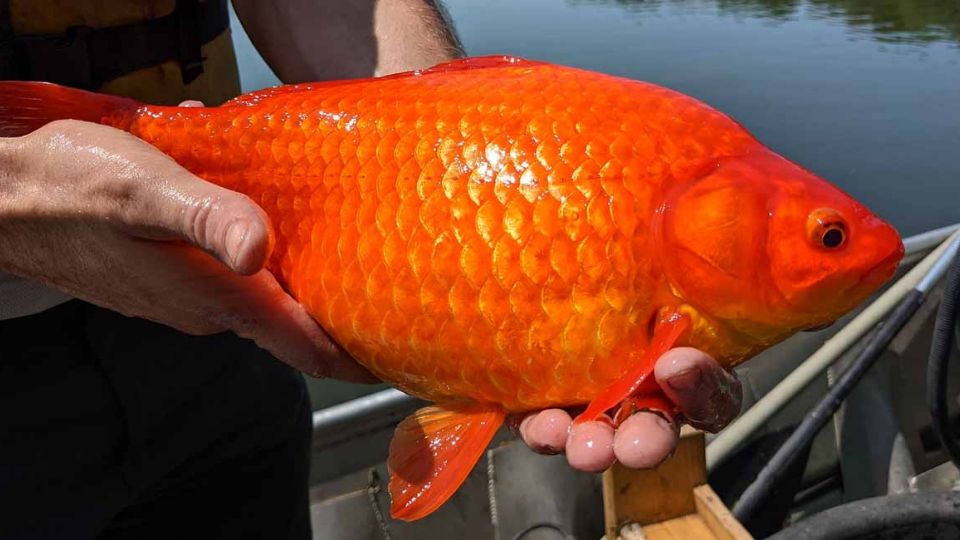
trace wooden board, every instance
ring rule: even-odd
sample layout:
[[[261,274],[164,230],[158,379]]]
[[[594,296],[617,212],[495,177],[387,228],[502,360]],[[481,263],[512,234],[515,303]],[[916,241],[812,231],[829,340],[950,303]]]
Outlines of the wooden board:
[[[692,540],[709,539],[713,538],[712,532],[701,517],[697,514],[691,514],[643,527],[642,539],[647,540]]]
[[[603,476],[603,492],[605,508],[605,526],[608,538],[615,538],[621,526],[629,522],[645,525],[659,522],[693,513],[697,510],[693,492],[694,488],[706,483],[705,448],[703,433],[685,427],[681,432],[681,437],[674,455],[655,469],[640,471],[628,469],[616,462]]]
[[[708,484],[704,484],[694,489],[694,496],[698,515],[713,534],[714,538],[721,540],[752,540],[752,536],[735,518]]]
[[[706,481],[705,447],[703,433],[684,427],[675,454],[656,469],[643,471],[631,470],[616,464],[603,474],[603,488],[606,538],[626,540],[752,540],[751,536],[735,519]]]

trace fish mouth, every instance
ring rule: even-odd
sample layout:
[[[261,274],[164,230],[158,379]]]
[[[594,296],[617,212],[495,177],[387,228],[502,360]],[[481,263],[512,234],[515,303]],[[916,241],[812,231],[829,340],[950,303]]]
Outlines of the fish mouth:
[[[904,253],[904,249],[902,243],[895,249],[866,273],[857,285],[858,289],[867,289],[872,292],[880,287],[895,275]]]
[[[843,290],[844,291],[839,297],[844,299],[838,300],[833,309],[839,309],[839,313],[844,313],[855,308],[876,292],[896,274],[904,253],[903,243],[898,243],[887,255],[871,267],[858,279]],[[818,311],[818,313],[826,322],[809,326],[802,330],[806,332],[815,332],[826,329],[836,323],[836,318],[831,320],[827,317],[837,317],[837,311],[833,311],[832,315]]]
[[[832,326],[836,323],[836,320],[810,327],[803,330],[805,332],[817,332],[828,328]]]

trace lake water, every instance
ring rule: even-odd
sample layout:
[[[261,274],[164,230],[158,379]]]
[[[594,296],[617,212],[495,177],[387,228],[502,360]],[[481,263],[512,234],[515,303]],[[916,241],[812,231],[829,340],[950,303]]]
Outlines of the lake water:
[[[906,235],[960,220],[960,0],[477,0],[445,0],[445,5],[468,54],[512,54],[575,66],[657,83],[694,96],[733,116],[770,147],[837,184],[894,223]],[[237,38],[245,91],[277,82],[239,29]]]
[[[469,55],[512,54],[586,68],[661,84],[698,98],[736,118],[768,146],[845,189],[908,234],[960,221],[960,0],[447,0],[444,4]],[[238,24],[234,24],[245,91],[277,83],[246,39]],[[346,395],[328,395],[334,401]]]

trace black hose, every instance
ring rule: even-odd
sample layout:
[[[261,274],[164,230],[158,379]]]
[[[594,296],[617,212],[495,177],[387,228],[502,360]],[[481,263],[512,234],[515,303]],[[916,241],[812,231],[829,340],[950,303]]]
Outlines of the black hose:
[[[960,492],[927,492],[871,498],[850,503],[821,512],[767,538],[771,540],[900,540],[906,539],[944,540],[960,538]]]
[[[911,318],[923,301],[925,294],[915,289],[907,293],[888,318],[827,393],[805,417],[796,429],[742,494],[733,509],[734,516],[741,522],[748,522],[762,506],[778,483],[794,464],[798,457],[807,455],[807,450],[817,434],[830,419],[855,386],[873,365],[899,331]]]
[[[932,421],[932,427],[934,432],[954,464],[960,469],[960,445],[955,437],[950,433],[947,391],[949,360],[953,350],[953,340],[960,301],[960,254],[954,259],[945,281],[944,295],[937,312],[927,371],[927,401]]]
[[[541,522],[530,525],[513,536],[511,540],[520,540],[535,530],[544,529],[551,529],[558,533],[563,540],[577,540],[574,536],[569,534],[561,527],[555,523],[545,522]]]

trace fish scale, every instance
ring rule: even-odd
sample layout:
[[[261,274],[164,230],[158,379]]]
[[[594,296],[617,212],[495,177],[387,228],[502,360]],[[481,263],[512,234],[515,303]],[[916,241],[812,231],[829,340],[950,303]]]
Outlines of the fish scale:
[[[643,350],[647,336],[638,330],[655,307],[635,300],[659,286],[651,271],[636,271],[647,242],[636,236],[637,216],[652,216],[658,188],[676,181],[669,166],[651,168],[632,144],[658,117],[679,114],[692,99],[671,92],[665,99],[631,99],[609,84],[610,77],[533,65],[497,72],[495,80],[481,68],[432,82],[428,76],[322,87],[309,97],[294,92],[258,102],[256,107],[235,106],[218,109],[202,127],[216,138],[217,144],[194,145],[200,134],[180,138],[151,122],[130,129],[209,181],[246,193],[263,206],[279,234],[270,266],[341,345],[376,374],[415,395],[437,402],[453,399],[492,400],[516,411],[584,401],[624,372],[633,355],[613,356],[618,343]],[[745,134],[723,149],[689,143],[666,160],[693,162],[740,151],[755,141]],[[703,107],[697,117],[681,126],[695,133],[717,123],[729,131],[731,120]],[[626,204],[622,187],[632,180],[654,183]],[[251,161],[220,159],[235,149]],[[459,369],[465,362],[478,363],[480,369]],[[257,137],[248,136],[249,125],[260,127]],[[613,267],[605,263],[612,258],[626,265]],[[183,129],[172,121],[165,129]],[[212,162],[219,174],[206,172]],[[549,396],[537,389],[549,385]]]
[[[800,330],[823,326],[854,308],[892,276],[904,251],[897,232],[845,193],[767,149],[729,117],[692,98],[658,86],[572,68],[506,57],[461,60],[426,70],[372,79],[281,86],[245,95],[217,108],[152,107],[129,100],[36,83],[0,82],[0,135],[21,135],[57,118],[76,118],[124,128],[157,147],[196,175],[249,196],[267,212],[276,238],[267,268],[346,351],[386,382],[438,405],[419,410],[397,426],[388,461],[393,517],[410,521],[430,514],[455,492],[510,412],[589,404],[573,422],[594,420],[620,406],[613,418],[644,408],[676,413],[652,377],[656,361],[672,346],[698,347],[729,368]]]

